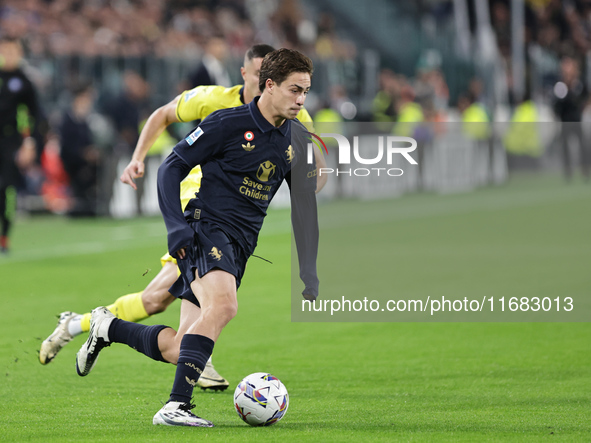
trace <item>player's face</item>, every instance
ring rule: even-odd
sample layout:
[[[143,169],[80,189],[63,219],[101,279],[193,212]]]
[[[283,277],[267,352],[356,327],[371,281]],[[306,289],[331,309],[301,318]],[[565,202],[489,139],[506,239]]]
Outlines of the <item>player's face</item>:
[[[244,63],[244,67],[241,68],[241,72],[244,82],[245,91],[247,92],[245,95],[253,98],[262,94],[259,89],[259,77],[261,64],[263,59],[259,57],[260,58],[253,58],[252,60],[248,60]]]
[[[15,42],[2,42],[0,45],[0,68],[1,68],[7,71],[11,71],[19,67],[22,57],[22,50],[20,44]]]
[[[310,74],[306,73],[296,72],[291,74],[280,84],[275,84],[273,89],[272,100],[273,105],[277,113],[284,118],[289,119],[294,119],[303,107],[306,97],[311,86],[311,79]]]

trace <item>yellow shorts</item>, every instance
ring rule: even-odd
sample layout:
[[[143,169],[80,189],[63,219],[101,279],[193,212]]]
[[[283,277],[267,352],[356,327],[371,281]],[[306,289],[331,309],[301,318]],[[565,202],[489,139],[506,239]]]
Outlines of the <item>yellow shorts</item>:
[[[174,263],[175,265],[177,264],[177,260],[174,258],[167,252],[166,254],[162,256],[160,260],[161,262],[162,268],[167,262]],[[177,266],[177,271],[178,275],[180,275],[180,271]]]

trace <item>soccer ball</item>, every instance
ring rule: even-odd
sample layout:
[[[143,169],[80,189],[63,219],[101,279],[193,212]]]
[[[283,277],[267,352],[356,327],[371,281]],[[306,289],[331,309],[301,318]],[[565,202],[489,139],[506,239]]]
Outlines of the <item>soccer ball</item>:
[[[242,380],[238,385],[234,394],[234,405],[237,412],[241,419],[252,426],[269,426],[276,423],[284,416],[287,411],[289,402],[288,392],[282,382],[277,378],[270,374],[262,372],[258,372],[249,375]]]

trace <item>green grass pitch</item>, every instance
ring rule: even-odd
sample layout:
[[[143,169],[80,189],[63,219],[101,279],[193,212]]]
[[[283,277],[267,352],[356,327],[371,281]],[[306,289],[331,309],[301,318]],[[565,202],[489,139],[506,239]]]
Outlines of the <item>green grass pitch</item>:
[[[12,255],[0,258],[0,287],[3,319],[0,323],[0,359],[2,366],[0,396],[0,441],[95,441],[321,441],[591,441],[591,324],[582,323],[291,323],[289,212],[277,209],[269,215],[256,253],[274,264],[251,258],[239,295],[239,313],[223,332],[213,354],[217,370],[232,382],[229,390],[223,393],[194,392],[197,413],[215,422],[215,429],[153,427],[151,418],[167,398],[174,375],[174,366],[154,362],[118,343],[104,350],[91,374],[83,379],[75,374],[75,354],[86,338],[77,336],[49,366],[40,366],[36,354],[42,340],[54,330],[57,313],[68,309],[81,313],[110,302],[120,295],[141,290],[159,270],[159,258],[165,249],[165,231],[161,218],[76,221],[44,217],[19,220],[14,230]],[[525,296],[534,296],[542,290],[591,293],[591,186],[577,183],[565,186],[557,177],[528,177],[511,180],[508,184],[467,194],[407,196],[390,202],[392,221],[404,235],[395,254],[405,259],[397,282],[409,297],[413,291],[464,291],[471,296],[494,285],[510,292],[511,280],[520,268],[529,279],[517,289]],[[269,428],[250,428],[239,419],[231,404],[234,387],[244,375],[265,370],[282,379],[290,394],[290,407],[283,421]],[[330,222],[322,224],[326,236],[348,233],[346,224],[331,226],[330,217],[340,203],[330,203],[320,210]],[[175,304],[166,312],[145,321],[150,324],[178,325],[179,305]],[[506,278],[486,274],[486,268],[493,270],[496,262],[509,274]],[[449,245],[454,247],[453,264],[444,255]],[[524,262],[528,258],[537,260],[535,270]],[[520,244],[529,255],[510,249]],[[379,206],[377,202],[368,202],[368,211]],[[552,282],[550,288],[541,287],[540,281]]]

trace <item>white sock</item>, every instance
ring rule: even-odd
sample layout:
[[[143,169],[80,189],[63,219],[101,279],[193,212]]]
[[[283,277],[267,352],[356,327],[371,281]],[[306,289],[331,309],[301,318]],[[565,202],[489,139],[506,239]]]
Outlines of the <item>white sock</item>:
[[[74,337],[81,334],[83,332],[81,327],[81,323],[82,315],[77,315],[71,319],[68,324],[68,332]]]

